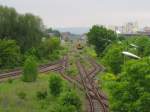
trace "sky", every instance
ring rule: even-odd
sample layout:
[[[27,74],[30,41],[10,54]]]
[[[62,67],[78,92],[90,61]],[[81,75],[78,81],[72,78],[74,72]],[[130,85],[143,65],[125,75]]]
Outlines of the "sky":
[[[43,19],[44,24],[48,27],[90,27],[90,26],[95,24],[104,25],[121,25],[127,22],[132,22],[136,21],[138,22],[140,26],[150,26],[150,0],[0,0],[0,5],[5,5],[10,7],[14,7],[19,13],[28,13],[26,12],[32,13],[39,16]]]

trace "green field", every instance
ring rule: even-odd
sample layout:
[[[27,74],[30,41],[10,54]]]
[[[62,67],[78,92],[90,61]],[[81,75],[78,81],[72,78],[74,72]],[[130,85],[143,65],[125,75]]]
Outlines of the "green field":
[[[60,101],[59,102],[59,97],[55,97],[50,94],[48,87],[49,76],[57,73],[50,73],[48,74],[41,74],[38,78],[36,82],[26,83],[22,81],[20,80],[22,79],[18,79],[11,81],[7,81],[0,84],[0,112],[52,112],[52,109],[58,105]],[[38,99],[37,94],[38,91],[47,91],[48,94],[46,98],[44,99]],[[62,94],[66,91],[72,88],[73,88],[72,85],[68,84],[68,82],[64,81],[63,80],[63,84],[64,86]],[[82,93],[77,90],[74,86],[74,90],[77,92],[78,91],[78,94],[82,100],[82,102],[84,98]],[[59,75],[58,73],[57,75]]]

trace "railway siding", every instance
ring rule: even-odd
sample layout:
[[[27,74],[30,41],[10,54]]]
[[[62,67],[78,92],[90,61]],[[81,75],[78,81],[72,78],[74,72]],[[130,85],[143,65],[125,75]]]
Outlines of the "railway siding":
[[[101,70],[100,66],[98,66],[94,61],[93,64],[95,65],[95,69],[89,73],[86,72],[88,71],[86,71],[84,66],[81,64],[79,60],[77,62],[77,66],[79,70],[80,76],[82,83],[83,86],[85,90],[85,93],[89,102],[90,109],[91,111],[89,112],[108,112],[109,108],[108,110],[109,106],[108,108],[108,103],[106,95],[103,94],[98,88],[96,84],[93,79],[94,76]]]

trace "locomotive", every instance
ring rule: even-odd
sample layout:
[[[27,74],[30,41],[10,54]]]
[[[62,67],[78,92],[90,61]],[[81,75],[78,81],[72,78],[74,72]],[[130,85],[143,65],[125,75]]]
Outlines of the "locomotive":
[[[77,42],[76,44],[76,48],[79,49],[83,49],[83,44],[82,46],[81,42]]]

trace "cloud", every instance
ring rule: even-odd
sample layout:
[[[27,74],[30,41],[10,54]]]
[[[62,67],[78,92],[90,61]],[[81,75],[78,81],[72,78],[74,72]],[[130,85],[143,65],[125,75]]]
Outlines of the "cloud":
[[[123,24],[124,22],[131,21],[136,21],[136,20],[140,21],[140,24],[145,25],[149,24],[150,26],[150,22],[147,20],[150,18],[149,14],[150,10],[149,6],[150,2],[149,0],[0,0],[0,4],[10,6],[16,8],[16,10],[20,12],[21,13],[30,12],[41,17],[44,21],[44,23],[48,26],[56,27],[60,27],[85,26],[89,26],[93,24]]]

